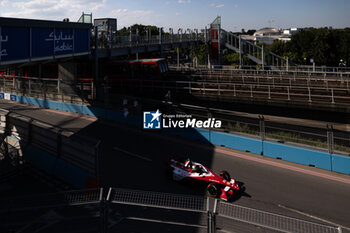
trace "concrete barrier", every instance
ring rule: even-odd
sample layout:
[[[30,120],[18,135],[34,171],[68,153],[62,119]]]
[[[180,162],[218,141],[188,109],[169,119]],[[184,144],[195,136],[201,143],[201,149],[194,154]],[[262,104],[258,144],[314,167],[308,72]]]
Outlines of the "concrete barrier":
[[[260,154],[259,155],[263,153],[262,144],[261,140],[236,135],[232,134],[217,132],[212,132],[211,135],[211,142],[215,145],[224,146],[228,148],[244,151],[249,152],[256,154]]]
[[[331,161],[331,156],[329,153],[303,148],[272,142],[264,141],[264,155],[269,157],[282,159],[288,161],[297,163],[309,166],[312,166],[328,170],[332,170]]]
[[[96,145],[98,145],[99,141],[90,137],[81,136],[46,123],[35,120],[25,116],[3,110],[0,113],[0,126],[3,134],[6,133],[6,137],[4,143],[11,145],[11,138],[13,137],[18,145],[18,150],[23,151],[23,159],[39,169],[44,171],[49,174],[57,177],[76,187],[83,188],[88,180],[97,176],[97,150]],[[37,100],[31,97],[17,98],[26,103],[36,104],[39,106],[63,106],[63,104],[52,103],[49,101]],[[82,109],[87,106],[72,106],[67,110]]]
[[[48,174],[56,177],[77,188],[85,188],[86,180],[95,177],[95,175],[84,170],[76,166],[71,163],[56,157],[51,154],[36,147],[28,144],[24,152],[24,158],[25,162],[28,162],[39,169],[44,171]]]
[[[324,152],[272,142],[264,141],[257,139],[227,133],[217,132],[200,129],[178,129],[164,130],[163,128],[163,132],[182,137],[211,143],[215,145],[224,146],[228,148],[255,153],[274,158],[277,158],[292,162],[334,171],[346,174],[350,174],[350,157],[339,155],[331,154]],[[140,117],[129,115],[125,118],[123,113],[113,110],[81,105],[76,105],[68,103],[61,103],[53,101],[46,101],[45,104],[40,100],[30,97],[18,96],[17,101],[23,103],[41,106],[41,105],[55,109],[83,114],[111,120],[121,123],[125,123],[142,128],[142,120]]]
[[[332,170],[337,172],[345,174],[350,175],[350,158],[341,155],[333,154],[332,157]]]

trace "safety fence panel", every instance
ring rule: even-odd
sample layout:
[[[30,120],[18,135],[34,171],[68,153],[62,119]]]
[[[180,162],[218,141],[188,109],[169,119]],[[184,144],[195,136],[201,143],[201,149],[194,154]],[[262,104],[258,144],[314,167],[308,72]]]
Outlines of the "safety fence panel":
[[[222,221],[218,221],[218,227],[222,228],[226,228],[228,223],[230,222],[229,219],[265,228],[279,232],[289,232],[302,233],[306,232],[311,233],[337,233],[341,230],[335,227],[334,227],[303,220],[280,215],[250,208],[241,206],[234,204],[230,203],[220,202],[218,206],[218,216],[225,219]]]
[[[172,209],[179,210],[191,211],[200,212],[206,212],[208,206],[207,202],[207,198],[199,196],[184,195],[176,194],[165,193],[161,193],[146,191],[140,191],[124,189],[115,188],[111,193],[111,202],[114,203],[126,204],[143,206]]]
[[[0,212],[17,211],[37,209],[54,207],[63,206],[71,206],[93,204],[99,204],[101,200],[102,196],[102,189],[85,189],[83,190],[68,191],[48,194],[36,195],[27,196],[10,199],[4,199],[0,200],[0,204],[1,208]]]

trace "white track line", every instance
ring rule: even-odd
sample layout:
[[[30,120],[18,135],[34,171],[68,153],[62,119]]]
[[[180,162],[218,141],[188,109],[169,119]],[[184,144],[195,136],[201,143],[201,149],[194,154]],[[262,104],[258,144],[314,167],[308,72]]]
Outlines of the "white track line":
[[[117,147],[112,148],[117,151],[119,151],[123,153],[137,158],[150,162],[152,162],[152,159],[148,158],[147,156],[143,156],[127,151]]]
[[[329,221],[312,215],[307,213],[305,213],[301,211],[291,208],[278,204],[279,207],[296,213],[312,218],[316,220],[321,221],[325,223],[330,224],[335,226],[340,227],[343,229],[349,230],[350,232],[350,228],[343,226],[334,222]]]

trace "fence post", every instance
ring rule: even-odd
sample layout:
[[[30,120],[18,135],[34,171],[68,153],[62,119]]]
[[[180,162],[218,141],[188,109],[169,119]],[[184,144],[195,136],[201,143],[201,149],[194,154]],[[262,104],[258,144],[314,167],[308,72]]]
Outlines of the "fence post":
[[[28,92],[29,90],[29,96],[31,96],[31,80],[29,77],[28,86],[28,90],[29,88]]]
[[[264,117],[263,115],[259,115],[259,120],[260,134],[261,140],[264,141],[265,139],[265,124]]]
[[[333,129],[333,125],[328,125],[327,123],[327,138],[328,148],[328,152],[329,154],[333,154],[334,150],[334,140]]]
[[[309,98],[308,102],[312,102],[311,95],[311,89],[312,88],[308,87],[308,92]]]
[[[95,146],[95,174],[98,178],[101,185],[101,179],[99,169],[99,162],[100,164],[99,157],[99,149],[101,142],[101,140],[99,140]]]
[[[61,95],[60,94],[60,80],[58,77],[57,82],[57,96]]]
[[[342,228],[340,227],[338,227],[338,233],[342,233]]]
[[[103,233],[107,233],[108,229],[108,215],[107,217],[108,211],[108,206],[107,201],[103,194],[103,188],[101,188],[100,191],[100,222],[100,232]]]
[[[253,85],[250,85],[250,97],[253,98]]]

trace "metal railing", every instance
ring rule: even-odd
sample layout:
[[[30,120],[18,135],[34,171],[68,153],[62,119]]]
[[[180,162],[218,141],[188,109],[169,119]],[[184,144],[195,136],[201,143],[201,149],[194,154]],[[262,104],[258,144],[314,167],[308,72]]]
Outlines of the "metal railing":
[[[44,99],[49,100],[55,100],[63,102],[67,102],[79,104],[84,104],[89,99],[94,99],[94,87],[93,82],[83,82],[69,83],[57,78],[44,78],[28,77],[18,76],[4,75],[0,75],[0,92],[15,94],[24,96],[35,97]]]
[[[0,199],[1,213],[6,212],[11,212],[29,210],[47,208],[57,207],[64,206],[74,206],[92,204],[99,204],[102,199],[103,189],[99,188],[100,189],[88,189],[80,190],[66,191],[54,193],[35,195],[26,196],[8,199]]]
[[[230,203],[220,202],[218,205],[218,209],[217,218],[223,218],[223,221],[218,221],[218,227],[224,228],[227,227],[227,223],[229,220],[233,220],[269,229],[274,231],[287,233],[291,232],[296,233],[306,233],[304,232],[313,233],[321,232],[324,233],[335,233],[341,232],[341,229],[336,227],[321,224],[281,215],[264,211],[246,207]]]
[[[350,100],[349,89],[339,88],[308,87],[271,84],[272,85],[260,84],[250,84],[242,83],[220,82],[198,81],[164,81],[162,82],[150,80],[145,81],[131,80],[123,80],[115,84],[122,88],[134,88],[145,91],[164,90],[170,90],[176,93],[178,92],[189,93],[188,94],[215,98],[220,95],[220,99],[244,98],[261,100],[289,102],[299,103],[303,105],[312,103],[325,105],[329,107],[335,104],[342,105],[350,105]]]
[[[269,85],[263,84],[223,82],[218,82],[215,77],[211,80],[203,81],[167,81],[161,82],[157,81],[135,80],[122,80],[110,88],[119,88],[122,94],[124,92],[130,95],[133,91],[144,92],[159,93],[170,90],[176,95],[183,93],[194,95],[200,98],[205,97],[217,98],[230,100],[236,98],[251,100],[279,101],[282,103],[296,103],[302,105],[319,104],[330,107],[336,106],[347,107],[350,103],[350,99],[349,90],[345,88],[305,87],[273,84]],[[265,128],[261,130],[259,116],[255,115],[249,119],[244,117],[237,118],[237,113],[232,111],[226,111],[222,109],[211,109],[200,107],[183,104],[181,108],[176,110],[175,105],[169,106],[175,111],[182,111],[184,108],[191,112],[199,118],[207,118],[209,113],[223,122],[222,130],[243,134],[255,137],[260,136],[265,132],[262,139],[282,141],[285,143],[295,143],[301,146],[309,146],[334,153],[335,152],[348,155],[350,152],[350,135],[346,130],[337,128],[330,130],[328,134],[327,125],[322,125],[310,126],[308,125],[298,126],[302,121],[292,123],[288,124],[289,119],[284,119],[284,124],[277,124],[276,120],[269,120],[264,124]],[[58,87],[50,84],[50,88],[39,93],[38,89],[30,91],[26,91],[24,95],[40,98],[78,104],[87,104],[87,98],[82,98],[78,95],[63,95],[63,101],[61,96],[55,95]],[[13,79],[0,79],[0,90],[10,93],[19,93],[20,89],[13,88]],[[124,105],[120,102],[117,107],[113,101],[113,94],[111,91],[108,103],[123,111]],[[24,85],[29,86],[30,79],[18,78]],[[148,102],[144,99],[138,99],[139,103],[146,108]],[[51,80],[51,84],[59,85],[57,80]],[[90,84],[84,88],[89,92]],[[154,108],[154,100],[150,106]],[[102,107],[106,104],[104,100]],[[169,105],[163,108],[168,109]],[[77,84],[77,89],[81,86]],[[278,78],[275,78],[277,83]]]
[[[203,197],[198,196],[182,195],[178,194],[160,193],[155,192],[132,190],[115,188],[112,190],[110,190],[112,193],[110,201],[113,203],[117,203],[124,204],[145,206],[159,208],[165,208],[169,209],[189,211],[206,212],[208,208],[207,203],[207,199]]]
[[[268,212],[221,201],[207,197],[175,194],[153,192],[149,191],[130,190],[124,189],[111,188],[107,197],[107,199],[113,206],[113,203],[136,206],[143,206],[153,208],[158,208],[166,210],[171,209],[179,210],[185,212],[190,211],[207,213],[207,224],[206,226],[207,232],[212,233],[219,229],[229,231],[236,231],[240,229],[230,228],[230,224],[235,221],[272,230],[279,232],[298,232],[302,233],[306,232],[315,233],[319,232],[326,233],[336,233],[341,232],[341,228],[321,224]]]
[[[182,43],[190,42],[203,41],[204,37],[203,33],[191,33],[189,34],[165,34],[157,35],[145,36],[134,34],[126,36],[116,36],[113,38],[108,40],[103,38],[98,38],[98,48],[114,48],[133,47],[149,45],[171,44]]]
[[[69,212],[70,209],[74,211],[74,218],[98,218],[99,222],[94,220],[92,226],[97,227],[101,233],[105,233],[110,231],[112,226],[114,231],[119,229],[118,223],[128,219],[152,222],[154,228],[159,224],[169,224],[168,229],[180,226],[186,229],[191,229],[195,228],[201,232],[213,233],[219,231],[247,232],[239,227],[239,223],[244,223],[246,228],[250,226],[249,232],[254,232],[254,227],[258,227],[276,232],[341,233],[342,228],[334,226],[326,225],[251,208],[246,207],[232,203],[224,202],[209,197],[157,192],[115,188],[109,188],[107,193],[101,188],[95,189],[68,191],[48,194],[26,196],[22,197],[7,199],[0,199],[1,208],[0,215],[6,216],[9,222],[14,222],[8,226],[12,229],[17,229],[12,226],[24,216],[27,210],[32,215],[37,215],[42,216],[45,212],[38,211],[39,209],[46,210],[57,210],[57,208],[65,208],[61,214],[50,214],[50,220],[58,223],[63,220],[62,215]],[[69,222],[70,227],[78,226],[82,225],[80,221]],[[97,206],[88,208],[73,209],[80,206]],[[45,227],[45,222],[38,222],[36,228],[43,224]],[[6,230],[6,224],[3,224],[0,229]],[[140,219],[136,216],[144,216]],[[35,223],[35,220],[28,225]]]
[[[246,67],[241,69],[236,66],[217,66],[213,65],[208,68],[208,66],[199,65],[195,67],[191,65],[183,66],[175,66],[169,65],[169,69],[172,71],[183,71],[182,75],[187,76],[191,76],[205,78],[221,78],[220,80],[239,77],[243,78],[276,79],[292,81],[305,80],[309,82],[316,80],[325,82],[329,81],[337,81],[343,83],[349,82],[350,78],[350,72],[346,72],[338,71],[340,72],[317,71],[291,70],[287,71],[283,70],[266,70],[256,69],[256,67]]]

